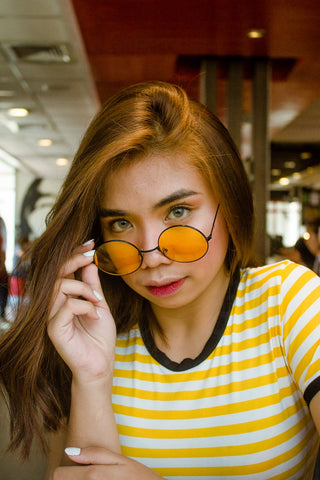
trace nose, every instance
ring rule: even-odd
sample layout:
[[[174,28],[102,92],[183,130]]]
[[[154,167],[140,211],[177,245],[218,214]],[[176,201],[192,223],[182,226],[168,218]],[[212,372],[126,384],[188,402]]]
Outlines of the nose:
[[[172,261],[166,257],[161,252],[158,247],[158,239],[159,235],[149,235],[148,240],[145,236],[144,243],[144,247],[141,251],[142,255],[142,260],[141,269],[154,268],[162,264],[170,264]]]
[[[161,251],[156,247],[156,248],[145,251],[145,249],[142,254],[142,260],[141,269],[151,268],[155,268],[162,264],[170,264],[172,261],[163,255]]]

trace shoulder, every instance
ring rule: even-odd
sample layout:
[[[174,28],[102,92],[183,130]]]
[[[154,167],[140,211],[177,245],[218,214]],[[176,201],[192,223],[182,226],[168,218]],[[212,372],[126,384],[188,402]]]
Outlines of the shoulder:
[[[242,269],[241,272],[239,287],[238,291],[247,291],[262,290],[264,291],[270,288],[277,289],[283,293],[304,285],[311,284],[315,287],[320,286],[320,279],[313,271],[302,265],[293,262],[289,260],[283,260],[283,261],[259,267]]]
[[[256,268],[249,268],[242,270],[237,295],[237,302],[244,308],[252,308],[258,305],[262,308],[275,307],[283,322],[287,322],[287,320],[294,321],[301,317],[305,323],[305,315],[318,319],[320,308],[320,277],[316,275],[313,271],[302,265],[286,260],[284,261]]]
[[[309,274],[310,271],[311,276],[315,276],[314,272],[304,266],[291,261],[292,260],[284,260],[279,262],[271,264],[264,265],[259,267],[250,267],[241,269],[240,281],[245,282],[255,282],[261,280],[278,279],[279,281],[284,280],[291,275],[298,277],[306,273]]]

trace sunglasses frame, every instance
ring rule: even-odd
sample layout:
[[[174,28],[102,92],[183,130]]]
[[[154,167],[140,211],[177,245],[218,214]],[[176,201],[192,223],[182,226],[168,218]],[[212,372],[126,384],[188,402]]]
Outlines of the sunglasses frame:
[[[105,273],[109,275],[118,276],[124,276],[129,275],[136,272],[141,267],[143,260],[143,254],[152,252],[157,250],[170,260],[180,263],[192,263],[199,260],[205,256],[208,251],[209,246],[209,242],[212,238],[213,231],[215,224],[220,205],[218,204],[214,217],[210,233],[207,237],[198,229],[192,226],[188,225],[173,225],[165,229],[160,233],[157,241],[158,245],[152,249],[146,250],[142,250],[132,243],[125,240],[109,240],[100,244],[96,250],[97,251],[100,248],[109,243],[124,243],[133,247],[136,249],[140,258],[140,263],[138,267],[134,270],[124,274],[114,273],[105,271],[100,268],[96,259],[96,251],[95,253],[94,258],[94,262],[99,269]],[[191,229],[196,231],[200,233],[207,243],[207,248],[204,254],[195,260],[185,261],[174,260],[167,256],[164,248],[161,250],[159,246],[160,238],[165,232],[169,230],[177,227],[181,227]]]

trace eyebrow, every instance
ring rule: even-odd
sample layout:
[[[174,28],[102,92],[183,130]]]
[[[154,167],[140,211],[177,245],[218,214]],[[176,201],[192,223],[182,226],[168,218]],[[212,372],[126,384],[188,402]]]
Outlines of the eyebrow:
[[[184,198],[200,194],[197,192],[192,190],[180,189],[157,202],[153,207],[154,210],[161,208],[178,200],[184,199]],[[106,208],[102,207],[99,211],[99,215],[103,218],[110,217],[120,217],[128,215],[128,211],[123,210],[111,209]]]
[[[123,210],[119,210],[104,208],[100,208],[99,211],[99,216],[103,218],[110,217],[121,217],[126,216],[128,212],[127,212]]]
[[[157,209],[174,202],[178,200],[180,200],[190,196],[198,195],[199,192],[198,192],[191,190],[182,189],[175,192],[164,198],[158,202],[154,205],[154,209]]]

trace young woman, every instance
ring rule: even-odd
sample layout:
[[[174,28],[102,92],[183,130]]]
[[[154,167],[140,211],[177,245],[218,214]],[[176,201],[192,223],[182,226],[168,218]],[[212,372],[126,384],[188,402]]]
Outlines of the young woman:
[[[253,204],[249,183],[234,144],[220,122],[198,102],[189,99],[180,87],[158,82],[134,85],[111,99],[94,119],[83,140],[51,215],[45,232],[34,246],[28,298],[11,330],[0,340],[1,377],[9,399],[12,423],[12,449],[22,446],[22,455],[27,456],[34,434],[46,445],[46,432],[50,432],[47,479],[213,479],[312,479],[319,439],[320,421],[320,327],[320,280],[312,271],[288,261],[256,268],[251,260],[253,229]]]

